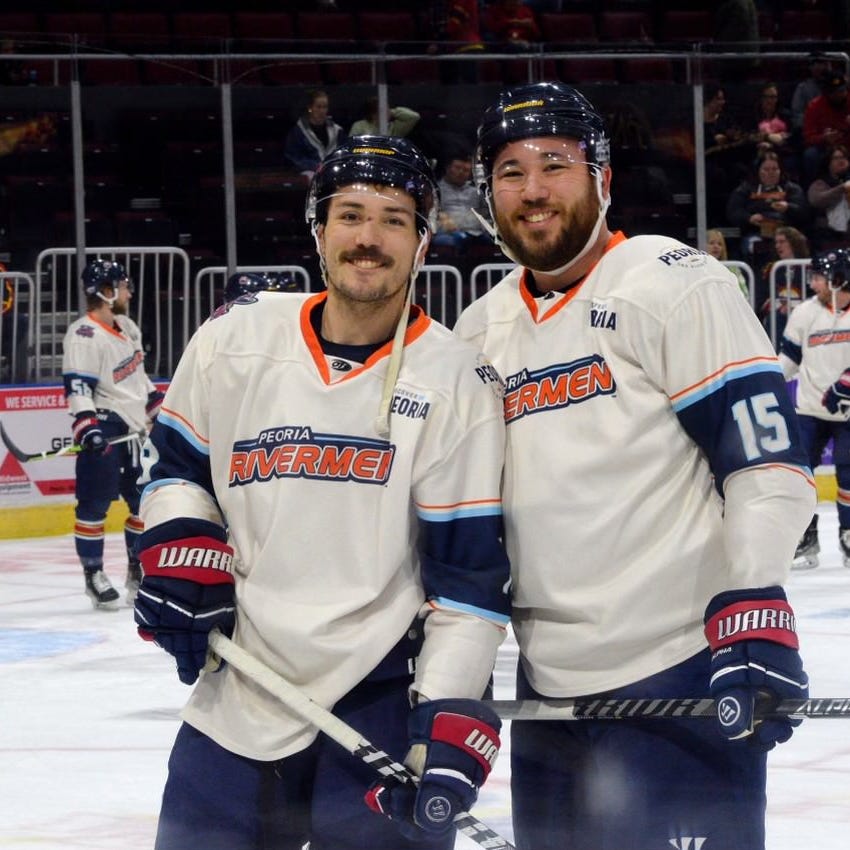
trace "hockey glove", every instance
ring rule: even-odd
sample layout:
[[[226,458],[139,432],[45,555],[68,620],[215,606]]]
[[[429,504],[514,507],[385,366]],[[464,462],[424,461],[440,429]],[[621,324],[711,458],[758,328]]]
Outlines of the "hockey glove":
[[[72,427],[72,431],[74,443],[80,446],[82,450],[94,453],[102,453],[107,449],[108,445],[102,431],[100,423],[96,416],[89,412],[77,414]]]
[[[781,587],[770,587],[718,593],[708,605],[705,616],[705,633],[712,652],[710,690],[717,703],[717,712],[722,734],[730,740],[745,740],[763,752],[787,740],[801,720],[786,717],[758,721],[754,719],[756,699],[767,697],[769,705],[785,698],[806,698],[808,694],[808,678],[803,670],[793,612]]]
[[[401,833],[409,838],[422,840],[424,832],[431,835],[444,835],[453,828],[453,820],[460,812],[468,810],[476,801],[479,789],[489,775],[499,750],[501,721],[493,711],[479,701],[466,699],[443,699],[421,703],[413,708],[408,723],[411,746],[404,763],[421,778],[418,787],[391,777],[381,780],[370,788],[364,800],[371,809],[397,822]]]
[[[148,394],[146,406],[146,416],[149,422],[153,423],[160,412],[164,396],[162,392],[157,390],[153,390]]]
[[[825,392],[822,397],[821,403],[831,414],[842,413],[842,405],[850,405],[850,369],[846,369],[841,375],[838,380],[829,387]]]
[[[144,640],[151,640],[176,658],[179,679],[186,684],[193,684],[206,663],[209,633],[215,626],[228,636],[232,635],[235,623],[235,592],[233,572],[233,549],[225,543],[223,531],[220,540],[210,536],[188,537],[142,548],[139,553],[143,575],[135,601],[134,612],[139,634]]]

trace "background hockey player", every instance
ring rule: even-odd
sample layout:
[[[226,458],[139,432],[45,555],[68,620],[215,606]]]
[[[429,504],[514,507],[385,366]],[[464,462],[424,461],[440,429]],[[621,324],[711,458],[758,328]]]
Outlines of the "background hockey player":
[[[850,253],[845,248],[820,253],[812,260],[809,281],[815,295],[793,309],[780,344],[780,362],[787,379],[797,376],[796,404],[803,444],[812,469],[819,465],[827,442],[833,440],[833,459],[837,482],[837,508],[839,523],[839,542],[846,565],[850,565],[850,424],[847,420],[850,409],[841,409],[841,402],[850,402],[850,382],[844,372],[850,362]],[[820,547],[817,525],[818,515],[814,514],[798,545],[793,564],[794,568],[805,569],[817,566]]]
[[[388,782],[370,788],[372,771],[226,665],[218,672],[203,672],[192,694],[171,755],[156,844],[157,850],[295,848],[346,850],[452,847],[453,813],[471,806],[491,764],[465,743],[468,736],[498,744],[499,719],[480,702],[509,616],[507,560],[501,541],[500,485],[504,447],[501,381],[478,351],[409,305],[411,283],[424,259],[437,214],[437,189],[429,164],[415,147],[404,139],[355,137],[328,156],[312,179],[307,209],[327,290],[318,294],[264,293],[237,300],[198,330],[181,358],[145,452],[150,479],[142,498],[142,582],[135,606],[139,632],[175,656],[180,679],[191,685],[204,667],[209,630],[215,626],[399,760],[410,747],[410,765],[424,776],[418,794]]]
[[[237,272],[229,276],[224,291],[224,303],[229,303],[242,296],[265,291],[272,292],[299,292],[301,288],[290,273],[276,272]]]
[[[577,90],[559,83],[540,83],[505,91],[484,115],[478,134],[477,171],[503,252],[521,265],[461,315],[456,331],[484,350],[506,382],[507,447],[504,498],[506,542],[513,572],[513,623],[520,650],[518,697],[716,697],[721,705],[719,723],[678,720],[512,723],[512,786],[515,838],[523,850],[643,850],[673,846],[756,850],[764,845],[766,750],[792,734],[789,721],[753,723],[754,696],[803,697],[808,692],[791,611],[782,588],[797,541],[814,509],[815,492],[779,364],[766,335],[739,290],[736,279],[712,257],[667,237],[611,234],[604,218],[612,192],[608,144],[601,116]]]
[[[104,523],[111,502],[121,496],[130,510],[124,528],[128,560],[126,581],[127,603],[132,605],[141,576],[134,548],[143,526],[138,516],[139,492],[136,482],[140,472],[140,441],[134,440],[110,446],[107,440],[132,433],[142,433],[158,412],[162,396],[145,373],[141,331],[126,313],[134,290],[122,264],[100,259],[90,262],[81,274],[88,312],[70,325],[63,341],[63,383],[73,423],[73,441],[82,447],[76,461],[75,547],[85,572],[85,589],[95,608],[116,608],[119,596],[103,569]]]

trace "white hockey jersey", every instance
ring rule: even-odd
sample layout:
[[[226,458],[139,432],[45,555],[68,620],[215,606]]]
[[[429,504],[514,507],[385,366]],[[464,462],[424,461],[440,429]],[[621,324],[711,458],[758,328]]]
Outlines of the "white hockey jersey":
[[[107,326],[92,315],[87,314],[74,321],[69,327],[64,338],[62,369],[65,392],[72,415],[102,409],[113,411],[126,423],[130,431],[143,431],[146,425],[146,406],[148,394],[156,388],[145,373],[141,331],[134,321],[124,315],[115,316],[116,328]]]
[[[390,347],[389,342],[358,367],[327,362],[309,316],[327,295],[262,293],[241,298],[198,330],[182,356],[146,449],[151,482],[144,491],[140,513],[148,535],[175,518],[212,520],[226,525],[238,556],[236,642],[328,709],[372,671],[404,634],[417,614],[426,615],[424,648],[417,662],[415,688],[427,698],[482,696],[509,618],[509,568],[503,547],[500,487],[504,449],[501,381],[478,351],[420,313],[408,327],[401,366],[392,401],[390,439],[379,437],[376,427]],[[274,699],[226,666],[221,672],[202,675],[182,716],[232,752],[264,760],[277,759],[308,746],[317,733]]]
[[[800,446],[795,415],[771,344],[730,273],[705,253],[665,237],[642,236],[627,240],[616,233],[603,257],[578,286],[534,298],[518,268],[462,313],[455,331],[482,349],[505,380],[507,443],[504,492],[506,541],[513,575],[513,622],[525,671],[536,691],[556,697],[591,694],[635,682],[681,662],[704,648],[703,617],[707,602],[721,590],[782,584],[816,500],[813,480]]]
[[[850,310],[836,311],[824,304],[816,297],[812,297],[795,307],[788,320],[780,347],[780,362],[787,380],[797,375],[797,409],[800,413],[826,420],[843,421],[844,417],[840,413],[832,414],[820,403],[824,393],[850,365]]]

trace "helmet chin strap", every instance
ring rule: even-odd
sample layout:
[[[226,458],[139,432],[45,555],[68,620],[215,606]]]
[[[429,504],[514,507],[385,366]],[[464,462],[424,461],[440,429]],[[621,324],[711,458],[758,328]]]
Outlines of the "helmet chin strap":
[[[554,276],[560,275],[578,263],[591,249],[595,244],[605,219],[607,210],[610,205],[610,198],[604,198],[602,188],[602,169],[597,166],[591,166],[595,172],[595,180],[599,209],[595,225],[581,251],[563,265],[555,269],[546,270],[529,268],[535,274]],[[500,249],[507,257],[518,265],[524,265],[505,243],[495,226],[482,217],[477,211],[472,210],[483,226],[494,239]],[[486,193],[486,201],[490,210],[492,219],[495,223],[495,215],[493,211],[492,197],[489,186]]]
[[[409,276],[405,298],[395,330],[386,372],[378,414],[375,420],[375,428],[380,437],[388,438],[390,434],[390,408],[395,386],[400,369],[405,337],[416,278],[425,261],[427,249],[430,241],[430,230],[425,226],[420,232],[420,239]],[[318,224],[314,219],[311,229],[318,253],[322,278],[327,288],[327,268],[317,232]]]
[[[117,298],[117,291],[113,290],[115,293],[112,298],[108,298],[99,291],[95,294],[103,301],[112,309]]]
[[[390,432],[390,408],[395,386],[400,370],[404,342],[414,290],[416,278],[425,260],[426,253],[430,240],[430,233],[428,228],[423,228],[409,278],[405,300],[396,328],[386,372],[378,415],[375,421],[375,427],[380,437],[389,438]]]

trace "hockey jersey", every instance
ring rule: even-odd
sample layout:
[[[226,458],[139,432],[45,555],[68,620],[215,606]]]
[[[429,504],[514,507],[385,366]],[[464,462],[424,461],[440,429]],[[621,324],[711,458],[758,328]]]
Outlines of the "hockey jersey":
[[[703,617],[707,602],[720,590],[782,584],[815,502],[813,480],[800,446],[796,420],[775,353],[731,273],[707,254],[665,237],[615,234],[601,260],[577,287],[536,297],[524,282],[525,269],[516,269],[462,313],[455,331],[482,349],[505,380],[506,457],[504,491],[506,541],[513,574],[513,622],[525,671],[536,691],[556,697],[591,694],[632,683],[681,662],[704,648]]]
[[[797,306],[791,313],[784,332],[780,347],[780,362],[787,379],[797,376],[797,409],[800,413],[826,420],[843,421],[844,417],[840,413],[832,414],[820,403],[824,392],[838,379],[843,371],[850,366],[850,310],[834,310],[830,305],[824,304],[816,297],[812,297]]]
[[[309,317],[327,294],[262,293],[237,299],[196,331],[177,368],[142,459],[150,474],[139,511],[147,530],[177,518],[212,520],[226,526],[236,553],[237,643],[328,709],[376,667],[419,615],[426,617],[424,646],[416,666],[415,689],[428,698],[482,696],[509,618],[509,568],[503,546],[500,488],[504,448],[500,379],[480,353],[416,309],[406,334],[401,367],[392,397],[390,438],[379,436],[376,427],[391,344],[386,344],[360,365],[328,362]],[[226,665],[221,672],[202,675],[183,714],[187,721],[233,752],[264,760],[277,759],[308,746],[316,731]]]
[[[156,388],[145,373],[141,331],[135,322],[125,315],[114,316],[115,327],[109,327],[91,314],[87,314],[72,322],[64,336],[62,369],[65,391],[71,414],[75,416],[83,412],[94,412],[99,409],[113,411],[126,423],[130,431],[143,431],[146,425],[146,406],[148,394]]]

